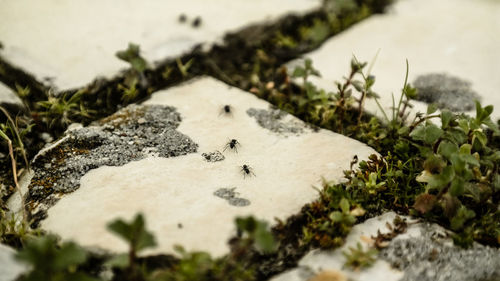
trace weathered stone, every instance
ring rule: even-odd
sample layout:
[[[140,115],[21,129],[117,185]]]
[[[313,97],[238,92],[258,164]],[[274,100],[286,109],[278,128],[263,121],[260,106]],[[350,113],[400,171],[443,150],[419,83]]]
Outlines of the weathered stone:
[[[9,88],[2,83],[0,81],[0,105],[6,107],[10,108],[11,107],[22,108],[23,106],[21,99]]]
[[[471,87],[471,83],[460,78],[443,74],[429,74],[418,76],[413,83],[413,85],[418,91],[417,99],[425,102],[429,104],[432,103],[436,104],[440,108],[445,108],[454,111],[469,111],[475,109],[475,100],[480,101],[480,97]]]
[[[181,244],[189,250],[204,250],[218,256],[227,253],[227,241],[235,232],[233,220],[237,216],[252,215],[271,222],[276,218],[284,219],[300,210],[303,205],[316,199],[318,194],[313,185],[320,186],[322,179],[340,182],[354,155],[364,159],[376,152],[364,144],[327,130],[313,130],[291,115],[276,112],[268,103],[250,94],[210,78],[201,78],[180,86],[156,93],[142,106],[129,107],[101,121],[100,126],[70,130],[56,146],[37,157],[33,165],[36,172],[31,182],[29,203],[35,216],[40,221],[43,229],[59,234],[64,239],[72,239],[84,246],[94,246],[113,251],[126,251],[126,244],[106,230],[106,224],[117,217],[128,219],[138,212],[145,214],[149,228],[155,233],[159,246],[152,252],[171,252],[173,244]],[[201,155],[207,151],[223,151],[223,161],[209,162]],[[282,124],[292,124],[301,130],[271,130],[258,121],[264,119],[273,129]],[[232,116],[220,115],[221,107],[229,104],[232,108]],[[238,150],[224,149],[233,138],[238,141]],[[249,111],[268,112],[260,117],[250,116]],[[175,154],[160,152],[163,146],[169,151],[180,151]],[[52,175],[66,173],[51,182]],[[166,139],[160,138],[164,129]],[[146,149],[156,153],[145,153]]]
[[[372,16],[327,41],[317,50],[305,56],[313,60],[313,66],[320,71],[323,77],[310,79],[323,88],[333,91],[337,88],[332,82],[348,75],[350,70],[350,60],[354,54],[359,61],[374,62],[371,74],[375,75],[376,80],[373,90],[380,95],[380,103],[389,116],[393,107],[392,94],[397,104],[400,97],[406,69],[405,59],[409,62],[409,82],[415,81],[418,76],[430,73],[444,73],[469,81],[472,88],[480,97],[483,105],[493,104],[495,108],[500,109],[500,97],[498,93],[500,86],[498,75],[500,71],[500,52],[498,52],[500,27],[500,1],[443,0],[438,2],[430,0],[399,0],[391,8],[387,14]],[[383,117],[375,102],[369,98],[365,107],[371,112]],[[425,112],[427,104],[415,100],[413,112]],[[500,110],[496,110],[491,116],[495,119],[500,118]],[[290,69],[299,62],[296,61],[290,65]]]
[[[470,249],[463,249],[453,244],[448,231],[436,224],[413,222],[407,224],[404,233],[397,234],[393,232],[395,228],[391,225],[392,231],[386,224],[392,225],[397,214],[390,212],[356,225],[348,236],[345,244],[341,248],[330,251],[314,250],[304,256],[299,262],[298,267],[271,279],[273,281],[284,281],[291,277],[296,278],[291,280],[308,281],[311,275],[330,270],[341,271],[352,281],[364,280],[376,281],[399,280],[403,281],[418,280],[469,280],[473,281],[490,280],[500,280],[500,250],[476,244]],[[396,236],[392,241],[386,241],[380,244],[387,243],[379,253],[375,264],[369,268],[353,271],[344,267],[345,259],[343,252],[348,252],[348,247],[353,247],[360,242],[364,248],[373,246],[379,231],[385,235]]]
[[[24,273],[28,270],[28,267],[21,263],[17,261],[14,257],[15,251],[11,248],[0,243],[0,281],[12,281],[16,280],[18,276]]]
[[[420,231],[421,235],[417,237],[396,239],[385,249],[381,252],[380,257],[390,263],[394,267],[404,271],[404,276],[401,281],[419,280],[424,281],[442,281],[446,280],[465,281],[500,280],[500,250],[484,246],[476,243],[470,249],[464,249],[457,246],[453,246],[450,239],[442,236],[443,229],[430,224],[421,224]]]
[[[146,3],[140,0],[114,1],[83,0],[66,2],[51,0],[30,1],[7,0],[0,2],[0,17],[2,21],[0,28],[0,37],[4,46],[0,52],[5,59],[31,73],[39,80],[62,90],[84,86],[99,76],[111,76],[117,74],[119,70],[128,67],[126,63],[116,58],[114,53],[127,48],[129,41],[140,45],[143,56],[151,63],[190,52],[194,47],[201,44],[209,45],[221,39],[225,33],[235,31],[245,26],[267,20],[272,20],[290,13],[302,13],[319,7],[321,0],[262,0],[246,1],[222,0],[208,4],[203,0],[173,1],[150,1]]]

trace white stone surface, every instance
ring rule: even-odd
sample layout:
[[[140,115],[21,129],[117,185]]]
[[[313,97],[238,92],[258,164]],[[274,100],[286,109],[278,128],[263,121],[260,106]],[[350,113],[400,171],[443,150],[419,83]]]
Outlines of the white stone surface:
[[[495,271],[498,267],[498,258],[500,253],[497,249],[485,247],[476,243],[473,247],[466,250],[454,245],[451,236],[451,232],[436,224],[414,220],[404,217],[407,221],[407,227],[405,232],[396,236],[385,249],[380,252],[376,261],[371,267],[354,271],[343,267],[346,260],[342,252],[349,252],[348,247],[355,247],[358,242],[365,248],[373,245],[374,241],[371,237],[376,237],[378,229],[382,234],[390,232],[385,223],[393,224],[396,213],[388,212],[380,216],[368,220],[353,227],[346,239],[346,243],[340,248],[328,251],[324,250],[314,250],[305,255],[298,263],[298,267],[292,269],[285,273],[276,276],[270,281],[285,281],[289,280],[308,281],[310,277],[323,271],[340,271],[351,281],[392,281],[401,280],[404,275],[405,280],[497,280]],[[440,260],[433,260],[428,257],[432,250],[439,252]],[[404,272],[390,266],[391,259],[396,264],[404,265]],[[406,243],[415,243],[409,246],[398,246],[397,242]]]
[[[496,110],[493,114],[494,119],[500,118],[500,80],[497,75],[500,71],[500,1],[486,0],[471,1],[465,0],[398,0],[386,14],[372,16],[330,39],[319,49],[305,56],[313,60],[313,64],[321,73],[323,78],[311,80],[325,89],[336,90],[333,81],[338,81],[349,73],[351,59],[354,54],[359,61],[371,61],[376,57],[375,63],[371,73],[377,77],[373,89],[381,95],[381,103],[388,113],[392,105],[391,93],[398,102],[404,80],[406,67],[404,60],[408,59],[410,67],[409,82],[413,81],[417,76],[430,73],[447,73],[472,82],[472,87],[482,98],[482,105],[494,104]],[[383,117],[375,102],[368,100],[367,109],[381,117]],[[427,104],[415,101],[415,111],[425,112]]]
[[[80,0],[70,1],[48,0],[31,1],[27,0],[1,0],[0,5],[0,38],[5,48],[0,52],[6,59],[32,73],[40,80],[46,77],[54,77],[53,82],[60,90],[83,86],[98,76],[110,76],[127,67],[127,63],[121,61],[115,57],[115,52],[127,48],[129,41],[139,44],[145,58],[151,62],[189,52],[194,46],[204,43],[212,43],[221,38],[226,32],[235,31],[247,25],[283,16],[288,13],[301,13],[319,7],[321,0],[253,0],[215,0],[208,2],[204,0],[188,0],[184,1],[168,0],[106,0]],[[192,22],[197,16],[201,16],[201,24],[199,28],[192,28]],[[187,15],[187,22],[182,24],[177,20],[181,14]]]
[[[326,270],[332,270],[341,271],[347,276],[349,280],[356,281],[376,281],[380,280],[387,281],[399,280],[403,275],[403,273],[394,269],[386,262],[382,260],[377,260],[373,266],[363,270],[358,271],[354,271],[344,268],[345,258],[342,252],[347,251],[349,247],[355,247],[358,242],[365,247],[367,246],[365,242],[372,236],[376,236],[379,229],[383,233],[387,233],[390,231],[386,227],[386,223],[392,223],[396,215],[394,212],[388,212],[381,216],[370,219],[361,224],[354,226],[346,239],[345,244],[341,247],[332,251],[327,251],[315,250],[309,253],[299,261],[299,267],[304,267],[316,273]],[[285,281],[278,277],[272,281]]]
[[[15,260],[14,256],[16,252],[11,248],[5,245],[0,244],[0,281],[14,281],[21,274],[27,271],[27,267],[23,264],[22,264]]]
[[[72,239],[85,246],[96,246],[115,251],[124,251],[127,245],[107,231],[105,225],[116,217],[131,218],[137,211],[143,211],[147,220],[148,228],[154,232],[159,245],[153,252],[172,252],[173,244],[181,244],[189,250],[201,250],[208,251],[217,256],[227,253],[227,240],[235,231],[233,221],[236,216],[253,215],[274,224],[274,217],[284,219],[299,211],[303,205],[317,198],[318,194],[313,185],[320,187],[322,177],[328,180],[339,181],[343,176],[342,171],[349,168],[349,164],[355,153],[361,160],[376,152],[360,142],[326,130],[314,132],[308,129],[301,135],[281,135],[260,127],[254,118],[246,114],[248,108],[269,109],[269,104],[251,94],[229,86],[211,78],[202,78],[177,87],[155,93],[147,104],[175,105],[183,120],[177,130],[188,136],[199,145],[199,152],[173,158],[161,158],[151,157],[119,167],[102,167],[89,171],[81,180],[81,188],[65,196],[54,206],[48,210],[48,218],[42,222],[42,228],[56,233],[67,239]],[[218,188],[234,188],[240,197],[247,199],[252,203],[248,206],[236,207],[213,195]],[[225,150],[225,160],[218,162],[208,162],[203,160],[201,153],[218,150],[222,152],[226,143],[233,138],[241,142],[237,152]],[[252,166],[255,176],[242,176],[241,167],[244,163]],[[227,104],[232,105],[232,116],[220,116],[220,109]],[[293,122],[301,122],[294,117],[286,116]]]
[[[22,103],[18,96],[9,88],[7,86],[0,82],[0,103],[5,103],[22,105]]]

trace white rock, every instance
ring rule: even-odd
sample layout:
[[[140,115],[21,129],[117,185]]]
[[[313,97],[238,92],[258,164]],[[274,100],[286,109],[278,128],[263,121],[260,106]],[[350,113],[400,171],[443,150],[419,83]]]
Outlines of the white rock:
[[[16,261],[14,257],[15,251],[11,248],[5,245],[0,244],[0,281],[14,281],[21,274],[27,271],[27,266]]]
[[[385,227],[386,223],[392,223],[396,215],[394,212],[389,212],[381,216],[370,219],[353,227],[346,240],[345,244],[341,247],[332,251],[315,250],[309,253],[301,259],[298,266],[310,269],[314,272],[318,273],[324,270],[335,270],[342,271],[350,280],[363,281],[375,281],[382,280],[387,281],[398,280],[403,276],[402,272],[392,269],[388,263],[382,260],[377,260],[373,266],[361,271],[353,271],[343,268],[346,260],[342,252],[349,252],[349,247],[356,247],[357,243],[361,243],[363,247],[367,247],[362,238],[367,237],[376,236],[379,229],[383,233],[387,233],[390,231]]]
[[[470,81],[472,88],[482,97],[482,106],[492,104],[497,108],[493,115],[494,119],[500,118],[500,96],[498,92],[500,85],[498,74],[500,70],[500,53],[498,49],[500,45],[500,2],[484,0],[475,1],[459,0],[398,0],[387,14],[372,16],[330,39],[319,49],[305,56],[312,59],[314,65],[320,72],[323,78],[311,80],[322,87],[333,91],[337,89],[332,81],[339,81],[350,71],[350,60],[354,54],[359,61],[369,61],[376,59],[371,73],[377,77],[373,89],[380,95],[383,108],[389,113],[392,106],[391,94],[394,94],[396,103],[399,99],[406,71],[405,59],[409,60],[409,82],[413,82],[417,76],[432,73],[445,73]],[[383,116],[373,100],[366,103],[368,110],[381,117]],[[414,102],[416,111],[425,112],[427,105],[421,102]]]
[[[112,1],[86,0],[70,1],[46,0],[35,1],[19,0],[5,0],[0,2],[0,35],[4,48],[1,53],[7,60],[33,74],[40,81],[47,77],[54,78],[53,83],[61,90],[83,86],[98,76],[112,76],[129,65],[115,57],[115,51],[126,49],[130,41],[140,45],[144,57],[151,62],[170,57],[175,57],[188,52],[198,44],[211,44],[222,38],[224,34],[258,22],[275,19],[288,13],[301,13],[319,7],[321,0],[256,0],[252,1],[240,0],[218,0],[208,3],[203,0],[178,1],[174,0],[165,1],[117,0]],[[197,29],[192,26],[193,19],[201,16],[201,24]],[[185,14],[188,22],[180,23],[178,19],[181,14]]]
[[[145,215],[149,228],[155,233],[159,246],[152,252],[171,252],[173,244],[181,244],[189,250],[205,250],[217,256],[227,253],[227,239],[235,233],[233,221],[236,216],[252,215],[273,223],[275,217],[283,219],[298,212],[303,205],[317,198],[318,193],[312,186],[320,186],[322,177],[328,180],[339,181],[343,176],[342,171],[349,168],[349,164],[355,153],[361,160],[376,152],[364,144],[324,129],[314,132],[307,127],[302,134],[278,134],[262,127],[246,112],[249,108],[268,109],[270,104],[249,93],[233,88],[211,78],[202,78],[187,84],[155,93],[146,104],[158,104],[175,106],[182,117],[182,121],[177,129],[199,145],[198,152],[174,158],[150,157],[118,167],[102,167],[89,171],[81,180],[81,187],[73,193],[66,195],[48,211],[48,218],[42,222],[42,228],[56,233],[67,239],[72,239],[85,246],[95,246],[114,251],[126,251],[126,245],[106,230],[106,224],[118,216],[128,219],[141,210]],[[214,192],[221,188],[234,188],[239,197],[250,201],[250,205],[242,207],[233,206],[221,198],[214,196]],[[217,150],[223,152],[225,160],[217,162],[206,162],[200,154]],[[223,151],[226,143],[234,137],[241,145],[236,152],[227,150]],[[255,176],[244,176],[241,170],[243,164],[251,165]],[[232,109],[232,116],[221,115],[220,111],[228,103]],[[300,121],[294,117],[288,116],[283,119],[302,126]]]
[[[9,88],[7,86],[0,82],[0,104],[4,103],[13,104],[17,105],[22,106],[22,102],[18,96]]]

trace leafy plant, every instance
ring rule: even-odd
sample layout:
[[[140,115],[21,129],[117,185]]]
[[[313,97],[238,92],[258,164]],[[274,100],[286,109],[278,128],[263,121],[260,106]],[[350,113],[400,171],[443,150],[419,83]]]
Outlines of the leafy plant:
[[[236,218],[235,222],[239,234],[238,236],[243,238],[244,243],[250,246],[254,246],[261,253],[271,253],[275,251],[277,246],[276,242],[271,232],[269,231],[267,223],[263,221],[256,220],[252,215],[248,217],[243,217]]]
[[[363,216],[366,212],[359,204],[352,200],[350,195],[342,189],[341,185],[334,185],[332,188],[323,190],[320,194],[320,199],[310,204],[307,213],[308,217],[308,221],[303,230],[303,243],[324,248],[331,248],[339,246],[343,244],[345,236],[349,233],[352,227],[357,221],[356,217]],[[328,183],[323,183],[329,187]]]
[[[57,128],[65,128],[69,124],[83,118],[91,118],[92,111],[86,109],[81,101],[81,98],[85,91],[81,90],[69,96],[65,94],[61,96],[56,96],[51,92],[48,93],[47,100],[38,102],[37,105],[41,108],[37,114],[42,117],[42,121],[50,128],[56,127]]]
[[[356,248],[352,247],[348,247],[350,252],[344,251],[343,250],[343,254],[346,259],[344,266],[351,268],[355,270],[359,270],[360,268],[364,268],[369,267],[375,263],[378,252],[375,248],[369,248],[365,251],[360,243],[358,241]]]
[[[20,280],[27,281],[37,281],[41,280],[62,281],[70,280],[81,281],[88,281],[97,280],[80,271],[77,268],[87,260],[87,253],[81,248],[73,242],[65,242],[57,246],[57,238],[52,235],[47,235],[42,237],[31,240],[24,249],[17,253],[16,258],[32,266],[32,270],[27,274],[21,277]]]
[[[8,245],[18,249],[25,246],[26,242],[35,237],[41,235],[41,231],[31,229],[28,222],[23,218],[19,218],[13,214],[8,214],[5,210],[0,209],[0,243]]]
[[[122,60],[129,63],[133,69],[139,73],[143,73],[147,68],[148,66],[147,62],[140,54],[140,49],[139,45],[133,43],[129,43],[128,47],[126,50],[118,51],[116,54],[117,57]]]
[[[177,66],[183,78],[186,78],[189,74],[189,72],[188,72],[190,68],[194,62],[194,60],[193,58],[188,60],[185,64],[183,63],[182,63],[181,59],[177,58],[176,60]]]
[[[253,268],[244,266],[244,264],[232,259],[228,256],[215,259],[211,257],[210,253],[195,251],[197,252],[187,252],[182,246],[176,246],[175,251],[182,256],[181,257],[178,263],[173,268],[165,270],[160,270],[153,272],[148,280],[155,281],[205,281],[228,280],[235,280],[239,281],[250,280],[255,280],[255,274]]]
[[[129,84],[131,85],[128,87],[122,84],[120,84],[118,85],[118,89],[122,91],[122,95],[121,100],[127,103],[128,103],[134,100],[138,97],[139,93],[139,92],[137,88],[137,83],[138,83],[137,79],[133,79]]]
[[[319,225],[325,225],[325,230],[331,223],[326,214],[335,210],[335,219],[340,220],[342,212],[334,209],[338,203],[334,198],[345,198],[372,213],[378,213],[383,209],[390,209],[422,216],[442,224],[457,232],[455,243],[466,246],[474,239],[498,246],[500,235],[500,213],[498,209],[500,152],[499,147],[490,145],[494,137],[499,135],[498,125],[491,121],[492,106],[483,107],[476,102],[476,117],[470,117],[463,114],[454,114],[446,110],[435,115],[436,107],[431,105],[426,114],[417,114],[413,121],[408,123],[408,110],[417,92],[408,82],[408,61],[403,87],[399,101],[393,103],[391,118],[384,112],[386,123],[382,122],[373,117],[369,118],[362,116],[363,99],[367,97],[376,99],[377,95],[371,91],[375,79],[361,71],[366,65],[353,58],[350,73],[343,83],[337,83],[337,93],[331,93],[318,90],[307,81],[307,66],[298,69],[294,76],[305,78],[304,91],[301,95],[287,97],[287,101],[281,103],[282,107],[317,125],[332,129],[356,138],[370,145],[382,154],[381,158],[374,155],[359,164],[359,169],[345,172],[348,182],[338,185],[325,184],[322,199],[310,205],[313,214],[304,230],[304,241],[316,241],[321,247],[329,247],[338,245],[345,233],[324,231]],[[431,120],[440,120],[441,126],[437,125]],[[354,90],[360,98],[353,97]],[[344,222],[344,226],[348,229],[349,224]]]
[[[145,222],[142,214],[137,214],[133,220],[129,223],[122,220],[118,219],[108,224],[108,229],[115,234],[124,240],[129,244],[129,250],[128,254],[118,255],[108,262],[109,265],[115,266],[121,268],[125,268],[130,280],[143,280],[142,273],[138,271],[137,256],[138,252],[147,248],[156,246],[156,242],[154,236],[145,229]]]
[[[229,243],[231,248],[230,254],[216,259],[212,258],[209,253],[199,251],[191,252],[186,251],[182,246],[176,246],[175,250],[181,257],[177,264],[171,268],[157,271],[152,273],[149,280],[162,281],[194,281],[235,280],[239,281],[250,280],[256,280],[255,264],[251,260],[258,260],[261,254],[271,254],[276,250],[277,245],[265,222],[257,220],[250,215],[249,217],[237,218],[235,222],[238,234],[236,238],[231,239]]]

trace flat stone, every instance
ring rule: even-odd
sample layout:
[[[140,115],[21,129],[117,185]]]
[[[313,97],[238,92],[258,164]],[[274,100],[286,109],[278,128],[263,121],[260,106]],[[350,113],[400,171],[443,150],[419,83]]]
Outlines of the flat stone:
[[[398,280],[402,281],[419,280],[469,280],[473,281],[488,280],[500,280],[500,250],[475,243],[471,249],[463,249],[454,245],[450,236],[450,232],[435,224],[411,221],[407,218],[408,225],[405,232],[396,236],[392,241],[388,241],[386,247],[379,251],[377,260],[371,267],[354,271],[344,267],[346,259],[342,253],[347,252],[349,247],[356,247],[358,242],[365,248],[372,246],[379,230],[383,235],[392,232],[386,225],[392,224],[396,214],[391,211],[380,216],[370,219],[353,227],[346,240],[346,244],[336,250],[314,250],[305,255],[299,262],[297,267],[275,277],[270,280],[275,281],[281,281],[290,280],[305,281],[324,272],[340,272],[352,281],[366,280],[379,281]]]
[[[293,116],[279,112],[268,103],[250,94],[211,78],[204,77],[170,89],[154,93],[151,99],[141,106],[130,106],[90,127],[71,130],[56,146],[37,157],[33,164],[35,175],[32,179],[27,203],[32,207],[32,215],[41,222],[42,228],[83,245],[119,252],[126,251],[126,244],[106,230],[106,224],[119,216],[128,220],[138,212],[143,212],[147,220],[147,226],[155,235],[159,245],[149,253],[172,252],[172,245],[179,244],[190,250],[204,250],[218,257],[228,252],[227,241],[235,232],[234,217],[250,215],[273,223],[275,218],[284,219],[300,211],[301,207],[317,198],[319,193],[312,186],[321,186],[322,179],[340,182],[354,155],[364,159],[376,152],[364,144],[327,130],[311,128]],[[204,155],[218,150],[224,157],[221,161],[208,161]],[[231,115],[220,114],[226,104],[231,106]],[[230,144],[232,139],[237,140],[233,148]],[[53,170],[62,172],[54,175]]]
[[[7,86],[0,82],[0,105],[14,106],[19,108],[23,106],[21,99],[9,88]]]
[[[99,76],[111,77],[129,65],[114,56],[117,51],[126,49],[130,41],[140,45],[143,56],[150,62],[178,56],[189,52],[199,44],[211,44],[221,39],[225,33],[236,31],[248,25],[276,19],[289,13],[302,13],[320,7],[321,0],[264,0],[246,1],[222,0],[209,4],[203,0],[173,1],[163,1],[117,0],[104,2],[96,0],[83,0],[63,2],[57,0],[29,1],[8,0],[0,2],[0,17],[2,21],[0,28],[0,36],[4,48],[0,52],[5,59],[31,73],[41,82],[51,84],[61,90],[84,86]]]
[[[17,261],[14,257],[16,252],[11,248],[5,245],[0,244],[0,281],[13,281],[17,279],[17,277],[28,270],[27,266]]]
[[[371,73],[377,78],[373,90],[381,96],[380,101],[384,109],[390,117],[393,93],[397,104],[401,94],[406,68],[405,59],[409,60],[409,78],[408,82],[418,84],[418,78],[427,75],[444,75],[457,78],[465,83],[469,83],[467,92],[476,92],[483,106],[493,104],[497,110],[492,115],[493,119],[500,119],[500,96],[498,92],[500,85],[498,74],[500,70],[500,53],[497,48],[500,44],[500,1],[485,1],[449,0],[436,1],[428,0],[398,0],[389,10],[387,14],[375,15],[359,23],[325,42],[319,49],[304,56],[313,60],[313,64],[320,72],[323,78],[311,80],[321,87],[332,91],[336,90],[333,81],[339,81],[350,73],[350,59],[354,54],[361,63],[375,61]],[[452,96],[437,102],[446,101],[450,104],[442,106],[456,110],[470,112],[473,96],[464,102],[469,105],[464,108],[454,106],[456,99]],[[368,100],[366,107],[370,112],[383,116],[373,100]],[[426,112],[427,103],[416,101],[414,111]],[[456,83],[448,83],[451,88],[444,92],[456,91]],[[289,68],[300,62],[294,61]]]

